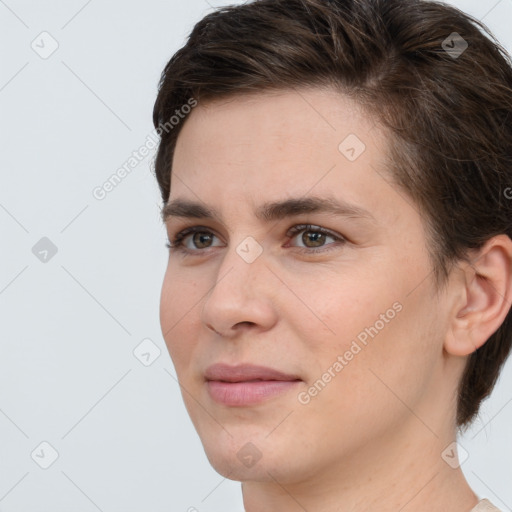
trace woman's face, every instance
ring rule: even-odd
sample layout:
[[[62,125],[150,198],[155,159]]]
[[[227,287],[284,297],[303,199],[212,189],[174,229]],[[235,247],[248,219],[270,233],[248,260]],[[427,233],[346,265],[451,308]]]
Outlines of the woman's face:
[[[170,241],[186,228],[199,227],[197,234],[186,234],[181,246],[171,250],[161,296],[160,324],[182,388],[182,397],[212,465],[221,474],[235,480],[294,482],[318,477],[339,479],[344,464],[362,464],[397,443],[418,436],[432,440],[432,430],[454,405],[447,393],[442,353],[443,338],[446,331],[446,302],[435,296],[422,221],[413,202],[390,182],[384,167],[385,133],[349,100],[330,90],[305,89],[238,97],[197,106],[184,123],[175,152],[169,201],[191,201],[214,213],[212,217],[184,208],[168,211],[167,230]],[[262,210],[264,204],[313,198],[340,203],[340,212],[285,207]],[[209,366],[219,363],[234,367],[241,365],[263,366],[285,374],[244,373],[208,374]]]

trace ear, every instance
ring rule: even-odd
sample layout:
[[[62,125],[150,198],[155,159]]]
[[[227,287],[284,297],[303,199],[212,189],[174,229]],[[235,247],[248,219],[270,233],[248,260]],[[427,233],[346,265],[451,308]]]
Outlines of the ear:
[[[463,270],[462,279],[456,283],[460,288],[459,298],[454,308],[444,346],[445,350],[452,355],[465,356],[470,354],[479,348],[496,332],[503,322],[511,308],[512,302],[512,240],[506,235],[502,234],[492,238],[477,252],[472,251],[471,262],[466,264]]]

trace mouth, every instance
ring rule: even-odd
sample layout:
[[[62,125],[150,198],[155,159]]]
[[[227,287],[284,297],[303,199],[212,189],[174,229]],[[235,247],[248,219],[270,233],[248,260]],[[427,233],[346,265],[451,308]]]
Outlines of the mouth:
[[[211,366],[205,372],[205,380],[210,397],[215,401],[226,406],[246,406],[261,403],[289,391],[303,381],[297,375],[284,373],[272,368],[245,364],[234,366],[219,363]]]

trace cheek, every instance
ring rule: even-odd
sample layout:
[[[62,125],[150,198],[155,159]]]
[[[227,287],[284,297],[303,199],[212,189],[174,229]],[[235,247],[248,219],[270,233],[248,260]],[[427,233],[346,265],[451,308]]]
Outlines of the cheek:
[[[318,382],[325,400],[346,402],[372,399],[379,400],[393,398],[385,383],[389,384],[394,390],[401,390],[408,383],[419,383],[404,392],[414,394],[427,379],[437,353],[432,326],[436,316],[436,309],[428,292],[428,282],[411,293],[416,272],[405,272],[403,266],[383,257],[379,264],[362,267],[353,266],[346,271],[341,267],[324,278],[318,276],[315,282],[298,279],[290,283],[292,288],[300,291],[300,295],[311,311],[304,308],[286,308],[295,318],[289,324],[297,327],[296,337],[302,341],[307,361],[308,383],[326,380],[332,393],[322,388],[323,382]]]
[[[430,298],[419,294],[406,297],[384,292],[380,299],[374,296],[374,303],[367,302],[353,303],[347,308],[347,325],[351,331],[351,335],[341,335],[336,346],[336,350],[324,364],[328,368],[342,355],[342,367],[324,397],[329,410],[346,408],[362,421],[373,423],[378,420],[388,425],[409,413],[405,403],[414,408],[428,392],[439,356],[440,329],[435,328],[435,305],[429,303]],[[351,320],[350,315],[358,316],[358,322]]]
[[[298,327],[297,337],[310,345],[307,348],[318,356],[343,354],[350,346],[353,339],[360,335],[361,341],[369,336],[365,330],[376,323],[379,331],[387,329],[390,322],[399,315],[400,304],[396,304],[399,294],[386,276],[390,274],[377,265],[340,265],[317,272],[289,275],[286,280],[296,297],[292,297],[289,292],[280,298],[282,316],[289,316],[288,325]],[[380,319],[380,314],[384,314],[384,320]]]
[[[197,337],[191,334],[200,315],[199,310],[202,304],[200,298],[204,292],[198,289],[196,280],[190,276],[188,277],[182,272],[178,272],[169,266],[166,271],[163,282],[160,299],[160,322],[162,333],[170,355],[175,365],[180,365],[188,356],[193,347],[193,340]]]

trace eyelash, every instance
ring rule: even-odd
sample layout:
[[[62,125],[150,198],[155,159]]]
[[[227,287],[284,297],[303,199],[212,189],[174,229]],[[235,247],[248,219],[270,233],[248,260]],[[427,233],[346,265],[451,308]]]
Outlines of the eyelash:
[[[200,255],[210,248],[202,249],[197,249],[193,250],[185,248],[183,241],[187,236],[198,232],[216,235],[209,230],[208,228],[200,226],[192,226],[194,227],[187,228],[178,233],[171,242],[168,241],[165,245],[169,251],[178,251],[186,254],[195,255]],[[347,242],[345,238],[321,227],[308,224],[300,224],[302,225],[297,225],[288,230],[287,234],[285,235],[293,237],[302,232],[310,231],[310,232],[323,234],[328,236],[343,244]],[[325,246],[324,246],[319,248],[293,247],[301,252],[310,254],[323,253],[333,249],[332,247],[325,249]],[[333,243],[327,246],[337,245]]]

